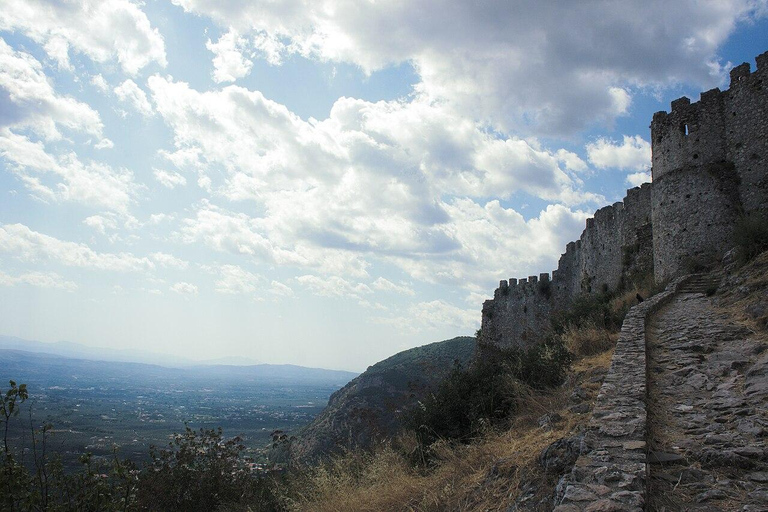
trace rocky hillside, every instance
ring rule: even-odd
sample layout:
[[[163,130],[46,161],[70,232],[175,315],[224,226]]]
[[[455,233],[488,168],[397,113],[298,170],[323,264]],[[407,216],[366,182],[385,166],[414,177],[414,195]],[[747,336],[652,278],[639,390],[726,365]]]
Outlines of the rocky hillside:
[[[458,337],[453,339],[434,343],[401,352],[372,366],[341,389],[332,395],[325,410],[290,443],[291,461],[301,463],[308,462],[345,447],[370,447],[374,441],[394,435],[401,425],[404,411],[411,407],[449,373],[456,361],[465,366],[475,353],[475,337]]]

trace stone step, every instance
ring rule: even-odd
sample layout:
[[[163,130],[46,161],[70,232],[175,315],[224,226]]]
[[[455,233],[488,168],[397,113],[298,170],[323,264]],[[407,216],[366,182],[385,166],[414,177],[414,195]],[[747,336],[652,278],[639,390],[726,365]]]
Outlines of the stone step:
[[[694,276],[678,290],[682,293],[706,293],[712,289],[718,287],[721,279],[717,276],[701,274]]]

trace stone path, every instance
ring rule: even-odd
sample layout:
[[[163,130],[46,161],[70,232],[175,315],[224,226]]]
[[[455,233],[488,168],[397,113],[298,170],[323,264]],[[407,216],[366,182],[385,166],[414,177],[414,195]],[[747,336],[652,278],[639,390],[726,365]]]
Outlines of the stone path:
[[[766,340],[735,324],[712,307],[710,299],[701,293],[681,293],[652,317],[647,333],[648,403],[648,436],[650,473],[646,511],[768,511],[768,346]]]

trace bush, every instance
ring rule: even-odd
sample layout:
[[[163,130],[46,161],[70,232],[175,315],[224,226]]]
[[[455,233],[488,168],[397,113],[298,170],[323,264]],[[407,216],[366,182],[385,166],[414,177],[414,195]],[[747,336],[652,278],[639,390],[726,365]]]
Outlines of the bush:
[[[619,330],[627,311],[611,308],[611,295],[603,293],[604,294],[584,294],[576,298],[567,311],[553,317],[552,321],[553,331],[557,334],[562,334],[569,328],[578,328],[591,325],[612,330]]]
[[[457,364],[447,379],[412,412],[406,424],[416,431],[422,451],[441,438],[467,443],[488,428],[503,425],[518,409],[521,402],[529,393],[531,387],[540,389],[558,385],[563,382],[572,360],[571,355],[559,341],[554,340],[524,350],[516,348],[504,349],[493,346],[483,346],[480,356],[466,369]]]
[[[739,253],[742,263],[746,263],[764,251],[768,249],[768,219],[764,216],[754,213],[752,214],[743,216],[737,221],[734,232],[734,241],[739,249]]]
[[[246,509],[246,503],[261,507],[253,510],[272,510],[274,506],[268,486],[272,482],[254,476],[247,465],[249,461],[241,456],[245,448],[238,437],[227,439],[223,438],[221,429],[202,429],[195,431],[187,426],[183,433],[175,434],[167,449],[150,448],[152,462],[142,471],[139,481],[139,505],[142,510],[163,510],[205,511]]]

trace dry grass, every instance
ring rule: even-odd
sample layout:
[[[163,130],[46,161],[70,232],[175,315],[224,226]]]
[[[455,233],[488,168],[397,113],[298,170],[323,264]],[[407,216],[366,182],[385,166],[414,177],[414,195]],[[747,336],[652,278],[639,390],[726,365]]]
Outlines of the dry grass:
[[[601,327],[597,327],[595,324],[590,322],[580,327],[568,327],[561,336],[563,342],[568,350],[575,355],[581,357],[594,355],[602,353],[614,347],[619,335]]]
[[[569,396],[577,384],[589,393],[591,402],[596,396],[601,382],[592,382],[595,375],[602,374],[610,364],[611,352],[578,360],[567,383],[554,391],[545,393],[528,390],[524,395],[521,411],[507,430],[488,432],[472,444],[458,446],[441,440],[430,448],[436,462],[427,470],[411,463],[412,454],[416,452],[415,435],[407,433],[391,443],[379,446],[373,453],[349,452],[322,466],[309,470],[290,482],[284,492],[286,506],[289,510],[326,512],[433,511],[505,510],[519,495],[525,482],[536,481],[541,496],[551,495],[558,476],[545,476],[537,460],[541,451],[556,440],[573,435],[587,423],[589,414],[574,414],[567,410]],[[536,420],[543,415],[555,412],[564,418],[549,430],[540,427]]]
[[[637,294],[646,299],[662,290],[660,290],[654,281],[653,274],[649,274],[620,294],[612,298],[610,303],[610,307],[613,312],[628,311],[633,305],[637,304]]]
[[[768,329],[768,314],[755,315],[749,313],[750,309],[761,304],[765,304],[768,293],[768,251],[766,251],[738,270],[731,280],[720,292],[718,303],[720,310],[728,314],[736,321],[756,334],[764,335]]]

